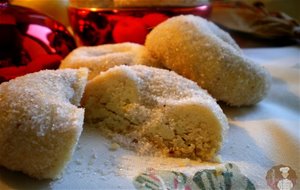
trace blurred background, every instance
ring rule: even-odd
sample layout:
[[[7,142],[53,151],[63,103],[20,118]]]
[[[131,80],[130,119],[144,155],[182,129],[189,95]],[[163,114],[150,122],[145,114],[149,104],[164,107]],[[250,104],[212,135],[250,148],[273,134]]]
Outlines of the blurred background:
[[[300,9],[299,11],[300,5],[300,1],[298,0],[260,0],[260,2],[263,2],[270,11],[281,11],[286,13],[292,17],[300,21]],[[257,0],[241,0],[241,1],[251,3],[249,4],[253,4],[255,2],[257,2]]]
[[[32,8],[36,10],[44,13],[49,15],[53,17],[57,20],[66,25],[70,25],[69,24],[67,13],[68,0],[15,0],[11,0],[12,5],[13,4],[20,5]],[[261,0],[259,1],[263,2],[270,11],[281,11],[286,13],[292,17],[300,21],[300,0]],[[258,1],[256,0],[239,0],[245,2],[252,4],[253,3]],[[230,0],[223,0],[226,2],[230,2]],[[94,1],[100,1],[98,0],[91,0]]]
[[[300,13],[299,9],[300,5],[300,0],[239,0],[242,4],[246,3],[250,6],[242,6],[232,3],[238,1],[230,0],[210,0],[212,4],[212,13],[210,19],[229,32],[241,47],[275,46],[283,46],[300,43]],[[25,6],[48,15],[65,25],[71,33],[75,33],[75,39],[78,45],[95,45],[101,43],[89,44],[81,43],[78,36],[78,32],[74,28],[74,24],[70,25],[67,9],[70,3],[90,6],[100,5],[106,5],[114,0],[33,0],[10,0],[11,4]],[[265,5],[262,8],[253,6],[257,2],[261,2]],[[84,17],[82,21],[76,17],[77,21],[75,22],[88,22]],[[231,8],[227,9],[224,3],[227,5],[230,4]],[[91,33],[90,31],[84,31],[85,35]],[[221,6],[214,6],[219,3],[224,4]],[[207,2],[208,0],[204,0],[202,1]]]

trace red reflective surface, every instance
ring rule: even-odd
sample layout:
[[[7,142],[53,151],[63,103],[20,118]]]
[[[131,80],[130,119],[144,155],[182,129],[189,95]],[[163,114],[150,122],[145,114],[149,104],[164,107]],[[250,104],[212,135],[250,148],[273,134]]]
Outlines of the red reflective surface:
[[[2,4],[0,7],[0,83],[25,74],[38,71],[42,69],[54,69],[58,67],[62,58],[64,57],[72,50],[76,47],[75,42],[73,38],[63,25],[48,17],[31,9],[18,6],[6,5]]]
[[[146,36],[151,30],[155,26],[170,17],[183,14],[191,14],[208,18],[211,12],[211,4],[205,4],[195,7],[172,7],[150,8],[134,8],[110,9],[88,8],[79,8],[69,7],[68,11],[70,22],[75,34],[76,40],[79,45],[96,45],[109,43],[132,42],[143,44]]]

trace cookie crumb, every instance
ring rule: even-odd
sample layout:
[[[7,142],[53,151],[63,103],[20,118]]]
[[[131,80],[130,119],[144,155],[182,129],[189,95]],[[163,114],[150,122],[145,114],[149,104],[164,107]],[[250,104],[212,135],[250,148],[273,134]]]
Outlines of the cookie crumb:
[[[114,142],[110,144],[109,150],[111,151],[115,151],[119,149],[120,147],[121,146],[117,143]]]

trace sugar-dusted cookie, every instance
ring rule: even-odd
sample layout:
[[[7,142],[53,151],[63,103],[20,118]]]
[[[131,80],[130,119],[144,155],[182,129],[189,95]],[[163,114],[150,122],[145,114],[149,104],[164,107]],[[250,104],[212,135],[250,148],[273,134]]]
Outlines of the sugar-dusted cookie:
[[[150,55],[147,49],[142,45],[126,42],[127,43],[112,44],[108,44],[96,46],[84,47],[80,47],[72,51],[62,62],[59,69],[70,68],[74,68],[87,67],[89,70],[89,79],[91,79],[98,75],[100,72],[105,71],[115,66],[122,65],[146,65],[151,66],[160,67],[158,62],[153,58]]]
[[[184,157],[195,159],[208,160],[212,160],[222,145],[224,135],[228,128],[227,120],[221,109],[214,99],[204,90],[200,88],[197,84],[171,71],[145,66],[137,65],[139,66],[118,66],[101,73],[96,77],[88,82],[82,103],[86,110],[85,119],[85,125],[92,127],[97,127],[102,130],[116,141],[135,150],[139,153],[145,155]]]
[[[167,20],[157,26],[148,34],[145,45],[152,55],[167,68],[172,70],[198,83],[202,88],[207,89],[210,94],[218,100],[226,102],[227,104],[235,106],[250,105],[257,103],[265,97],[268,91],[270,84],[270,77],[268,73],[265,69],[244,56],[241,50],[228,33],[225,32],[212,23],[200,17],[189,15],[187,16],[178,16]]]
[[[19,171],[39,179],[43,179],[48,178],[53,179],[58,177],[70,159],[72,155],[82,130],[84,114],[84,109],[78,107],[86,84],[88,72],[86,68],[78,70],[72,69],[53,71],[48,70],[26,75],[1,84],[0,91],[0,165],[12,170]]]

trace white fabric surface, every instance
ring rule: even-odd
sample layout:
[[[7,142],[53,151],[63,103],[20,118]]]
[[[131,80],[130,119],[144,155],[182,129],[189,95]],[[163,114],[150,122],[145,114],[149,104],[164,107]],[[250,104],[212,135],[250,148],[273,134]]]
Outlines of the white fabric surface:
[[[245,54],[253,60],[267,68],[272,76],[272,84],[271,89],[266,99],[253,107],[239,108],[223,108],[230,121],[231,127],[227,144],[222,151],[223,160],[236,162],[242,169],[245,174],[252,179],[258,189],[269,189],[266,183],[265,177],[268,170],[273,166],[282,164],[287,165],[294,169],[298,176],[298,183],[295,189],[300,189],[299,182],[300,184],[300,47],[287,47],[283,48],[264,48],[244,49]]]
[[[265,178],[267,171],[276,165],[282,164],[287,165],[296,171],[298,178],[298,183],[295,189],[300,189],[300,71],[300,47],[286,47],[282,48],[266,48],[244,49],[246,55],[258,63],[265,66],[269,70],[272,75],[272,86],[269,95],[263,101],[253,107],[233,108],[221,105],[229,119],[231,128],[230,128],[226,142],[220,153],[223,162],[232,162],[239,166],[241,170],[255,185],[257,189],[270,189],[267,185]],[[101,137],[97,132],[86,129],[81,137],[79,145],[71,162],[66,169],[61,179],[54,181],[37,181],[17,172],[12,172],[6,169],[0,168],[0,189],[107,189],[133,189],[132,180],[136,175],[150,167],[157,169],[163,169],[181,171],[187,174],[193,175],[196,171],[205,168],[213,167],[217,164],[207,163],[200,163],[184,159],[167,159],[144,157],[138,157],[132,152],[121,149],[114,151],[109,150],[110,142]]]

